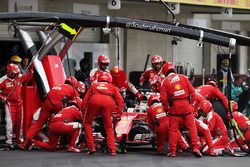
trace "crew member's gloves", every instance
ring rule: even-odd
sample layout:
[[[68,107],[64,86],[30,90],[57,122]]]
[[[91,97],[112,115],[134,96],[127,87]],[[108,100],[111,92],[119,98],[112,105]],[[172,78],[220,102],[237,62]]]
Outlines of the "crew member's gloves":
[[[226,118],[229,122],[231,118],[230,113],[228,110],[226,114]]]
[[[0,100],[3,102],[6,102],[7,98],[8,97],[2,96],[0,96]]]
[[[120,112],[116,112],[116,114],[113,118],[114,123],[115,122],[119,122],[121,119],[121,114],[118,113]]]
[[[33,63],[29,66],[28,70],[28,74],[29,73],[33,74],[34,72],[34,67]]]
[[[142,94],[138,91],[136,94],[137,100],[139,104],[142,100],[144,96],[143,94]]]
[[[121,115],[117,115],[115,118],[115,122],[119,122],[121,119]]]

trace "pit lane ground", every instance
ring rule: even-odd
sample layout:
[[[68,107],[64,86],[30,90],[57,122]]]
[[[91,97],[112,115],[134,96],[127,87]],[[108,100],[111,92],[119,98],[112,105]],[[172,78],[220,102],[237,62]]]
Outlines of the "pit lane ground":
[[[108,156],[110,154],[101,153],[97,153],[93,155],[88,155],[85,153],[69,153],[64,151],[52,152],[48,152],[39,150],[25,151],[18,150],[12,151],[0,151],[0,166],[3,167],[100,167],[123,167],[127,166],[132,167],[250,167],[250,157],[231,157],[227,156],[213,157],[204,156],[201,158],[196,158],[189,154],[185,153],[178,154],[176,158],[171,158],[164,156],[156,156],[154,151],[148,149],[134,148],[129,150],[126,154],[119,154],[115,157]]]

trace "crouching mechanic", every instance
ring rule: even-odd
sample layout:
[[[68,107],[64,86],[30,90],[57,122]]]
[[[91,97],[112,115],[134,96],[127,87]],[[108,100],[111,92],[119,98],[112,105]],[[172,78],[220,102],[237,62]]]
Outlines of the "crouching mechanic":
[[[247,117],[243,114],[237,111],[238,110],[238,106],[237,102],[233,101],[232,102],[232,111],[233,111],[232,115],[235,121],[236,122],[238,127],[242,134],[241,133],[242,137],[237,130],[238,133],[236,137],[237,137],[238,143],[246,149],[248,149],[247,143],[248,145],[250,142],[250,121],[248,117]],[[232,139],[230,142],[230,146],[234,147],[232,148],[237,148],[239,147],[235,139]]]
[[[198,112],[198,111],[203,100],[205,100],[204,96],[203,98],[199,93],[196,93],[196,98],[193,104],[194,109],[195,123],[197,129],[198,135],[200,138],[200,151],[204,154],[212,156],[215,156],[219,155],[214,151],[214,146],[212,140],[212,136],[207,124],[205,124],[202,120],[198,120],[199,115]]]
[[[156,95],[151,95],[148,100],[148,105],[149,107],[147,111],[147,118],[149,127],[152,131],[156,133],[157,147],[157,154],[159,155],[163,154],[164,148],[164,142],[168,142],[169,124],[169,118],[166,114],[162,105],[160,102],[160,100],[159,96],[155,94]],[[179,130],[177,132],[177,145],[183,150],[188,152],[189,146],[186,141],[181,134]]]
[[[216,111],[221,117],[223,120],[227,128],[228,126],[229,128],[229,122],[228,122],[230,117],[228,105],[228,101],[226,96],[218,89],[218,86],[216,80],[210,80],[205,84],[207,85],[198,86],[200,87],[196,88],[196,92],[198,93],[205,98],[205,99],[210,101],[215,100],[220,100],[224,107],[226,111],[225,112],[227,113],[222,113],[224,112],[220,110]]]
[[[129,90],[137,97],[137,101],[140,103],[143,98],[144,95],[138,91],[134,85],[130,82],[128,82],[126,73],[120,68],[118,66],[114,66],[110,71],[112,76],[112,82],[119,90],[119,91],[125,99],[126,93],[127,88]]]
[[[94,117],[101,115],[103,120],[104,128],[106,133],[108,150],[112,156],[116,156],[116,148],[115,143],[114,130],[112,124],[112,112],[116,111],[118,116],[121,116],[124,103],[123,99],[117,88],[112,84],[112,77],[110,73],[104,72],[106,73],[101,73],[98,77],[98,82],[90,87],[87,92],[84,98],[82,105],[82,109],[84,116],[84,126],[86,137],[86,143],[89,150],[88,154],[92,154],[96,151],[94,143],[92,127],[92,124]]]
[[[208,125],[208,129],[209,128],[213,138],[213,143],[215,152],[219,155],[222,155],[223,151],[228,151],[233,154],[232,150],[229,145],[228,140],[228,135],[226,127],[221,117],[213,110],[212,105],[208,100],[203,100],[200,105],[198,112],[199,112],[199,116],[203,116],[199,118],[201,120]],[[205,151],[207,150],[202,150]]]
[[[15,64],[9,64],[6,66],[7,74],[3,76],[0,80],[0,89],[2,92],[2,94],[0,94],[0,98],[4,103],[5,114],[6,130],[6,150],[13,150],[13,141],[12,141],[15,132],[15,135],[17,144],[20,145],[23,139],[22,127],[23,113],[23,104],[21,95],[21,91],[22,83],[31,79],[32,79],[33,73],[33,72],[32,68],[29,69],[29,73],[23,74],[25,75],[20,74],[20,70],[18,66]]]
[[[195,90],[190,82],[187,77],[181,74],[177,74],[173,62],[167,62],[163,67],[163,73],[166,77],[162,82],[160,93],[162,103],[163,103],[165,111],[168,111],[169,117],[169,151],[168,156],[172,157],[176,157],[177,139],[177,130],[178,132],[180,122],[183,122],[185,127],[187,128],[190,134],[191,143],[192,147],[192,153],[197,157],[203,157],[199,150],[197,130],[195,124],[193,112],[193,107],[190,101],[190,96],[195,99],[196,95]]]
[[[51,90],[50,90],[42,103],[42,106],[39,117],[36,123],[31,125],[28,131],[27,132],[25,140],[20,147],[21,149],[25,149],[29,148],[30,140],[36,136],[36,135],[41,129],[48,119],[52,114],[56,114],[64,107],[67,102],[73,99],[77,96],[79,96],[79,95],[76,89],[77,89],[77,85],[76,84],[72,84],[68,79],[64,82],[69,84],[64,84],[52,87]]]
[[[80,149],[76,148],[76,144],[78,141],[82,126],[82,114],[76,106],[73,105],[68,107],[64,108],[55,115],[50,118],[50,120],[48,128],[49,138],[49,142],[43,142],[36,140],[33,139],[32,142],[39,148],[51,151],[55,151],[57,147],[57,146],[60,136],[68,136],[70,139],[69,145],[67,151],[72,152],[80,152]]]

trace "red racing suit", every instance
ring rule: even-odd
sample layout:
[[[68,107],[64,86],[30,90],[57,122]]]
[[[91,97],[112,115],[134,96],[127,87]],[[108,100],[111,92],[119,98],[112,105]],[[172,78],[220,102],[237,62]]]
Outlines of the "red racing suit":
[[[168,142],[169,136],[168,137],[169,131],[169,118],[166,114],[161,103],[155,103],[149,107],[147,111],[147,117],[149,128],[156,133],[157,145],[157,153],[159,154],[163,153],[164,147],[164,142]],[[179,130],[177,132],[177,142],[181,149],[185,150],[186,149],[189,147],[186,141],[181,134]]]
[[[45,142],[37,141],[39,140],[34,141],[35,145],[41,148],[41,149],[45,149],[51,151],[55,151],[57,147],[58,141],[60,136],[69,136],[70,140],[69,147],[76,147],[81,130],[81,125],[83,118],[82,119],[82,114],[77,107],[73,106],[69,106],[69,107],[64,108],[55,115],[51,117],[50,122],[48,127],[49,135],[49,142]]]
[[[209,85],[204,85],[202,86],[198,86],[200,87],[196,88],[196,92],[197,92],[202,95],[205,99],[210,101],[212,100],[219,99],[222,103],[226,109],[229,115],[228,102],[227,97],[217,88],[213,86]]]
[[[141,101],[143,97],[143,96],[136,88],[132,83],[127,80],[127,77],[125,72],[123,71],[119,71],[118,73],[114,74],[110,73],[112,74],[112,84],[113,84],[118,88],[120,93],[125,97],[125,94],[127,89],[129,90],[137,97],[138,101]]]
[[[200,94],[196,92],[196,98],[193,102],[192,104],[194,108],[195,124],[197,129],[198,135],[198,136],[202,137],[200,139],[200,151],[202,152],[206,152],[208,154],[214,151],[214,147],[212,141],[212,136],[210,130],[206,124],[202,121],[197,119],[198,115],[198,109],[200,104],[205,98],[200,95]],[[203,142],[205,139],[205,143]]]
[[[97,80],[100,73],[107,72],[111,72],[108,70],[103,71],[98,68],[95,68],[91,70],[89,76],[89,81],[92,86],[93,84],[97,83]]]
[[[94,145],[92,126],[92,123],[95,116],[101,115],[103,120],[104,127],[106,132],[107,140],[107,145],[110,152],[116,152],[115,139],[114,134],[114,130],[112,126],[112,112],[116,111],[118,115],[121,115],[123,110],[124,102],[122,97],[117,88],[112,84],[105,82],[98,82],[90,87],[85,96],[82,105],[82,109],[84,116],[84,127],[86,135],[86,142],[87,146],[91,151],[95,150]]]
[[[250,141],[250,120],[243,114],[239,112],[236,111],[232,113],[234,119],[237,123],[238,127],[241,131],[242,132],[245,139],[245,141],[249,143]],[[234,147],[238,147],[237,143],[236,143],[235,139],[234,139],[230,141],[230,145]],[[241,137],[239,136],[237,136],[239,144],[244,145],[245,143]]]
[[[23,145],[26,147],[30,139],[34,138],[34,137],[40,130],[45,123],[52,114],[55,114],[62,109],[64,104],[63,103],[74,98],[76,96],[77,96],[75,89],[70,85],[66,84],[62,84],[64,85],[60,85],[52,87],[50,91],[48,93],[43,103],[42,104],[42,108],[38,119],[36,123],[31,125],[28,131],[27,132],[25,140]]]
[[[206,118],[202,121],[208,125],[208,129],[209,128],[213,138],[214,149],[219,149],[226,148],[228,145],[228,135],[226,127],[221,117],[212,109],[207,115]]]
[[[18,145],[22,142],[23,138],[22,122],[23,120],[23,103],[21,95],[21,91],[22,83],[31,79],[32,79],[33,73],[32,71],[31,73],[24,74],[24,75],[20,74],[17,78],[13,79],[8,78],[7,75],[3,76],[0,80],[0,90],[2,90],[2,94],[0,94],[0,99],[4,99],[5,105],[4,104],[5,111],[6,131],[6,143],[9,144],[13,144],[12,141],[14,128],[15,130],[15,134],[17,141]]]
[[[193,107],[190,103],[190,94],[195,100],[196,95],[195,90],[190,82],[187,77],[181,74],[171,73],[163,80],[160,93],[162,103],[163,102],[165,112],[166,111],[168,111],[170,119],[169,136],[169,150],[171,154],[175,154],[176,152],[177,138],[177,132],[179,128],[179,124],[183,121],[185,127],[186,126],[190,134],[191,142],[193,150],[195,150],[199,149],[198,143],[198,139],[197,130],[195,126],[195,122],[193,112]]]
[[[206,152],[204,153],[208,154],[214,151],[214,145],[212,141],[212,136],[210,130],[206,124],[200,120],[199,120],[195,118],[195,123],[197,130],[199,136],[201,137],[200,142],[201,143],[200,146],[200,151],[202,152]],[[205,143],[203,143],[203,138],[205,141]]]
[[[140,80],[139,84],[142,85],[143,85],[145,81],[149,81],[149,80],[152,76],[157,75],[161,77],[161,78],[165,78],[164,74],[162,72],[162,68],[158,71],[157,71],[151,67],[149,68],[143,73],[142,74],[140,78]]]
[[[197,119],[198,117],[198,111],[200,104],[204,99],[205,101],[205,99],[201,94],[196,92],[196,98],[193,102],[192,104],[194,109],[194,115]]]

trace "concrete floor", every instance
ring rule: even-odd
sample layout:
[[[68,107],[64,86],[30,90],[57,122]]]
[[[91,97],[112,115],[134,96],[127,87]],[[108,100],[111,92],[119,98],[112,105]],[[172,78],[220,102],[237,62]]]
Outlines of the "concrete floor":
[[[153,151],[145,150],[141,150],[135,149],[131,150],[125,154],[119,154],[115,157],[112,157],[107,154],[101,153],[97,153],[93,155],[88,155],[85,153],[68,153],[63,151],[55,152],[49,152],[41,151],[37,150],[28,152],[29,151],[22,151],[18,150],[14,151],[0,151],[0,166],[3,167],[79,167],[118,167],[116,166],[123,167],[127,166],[132,167],[185,167],[250,167],[250,157],[210,157],[196,158],[191,155],[187,154],[181,154],[174,158],[169,158],[165,156],[156,156]]]

